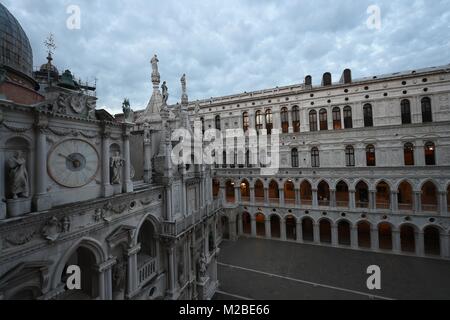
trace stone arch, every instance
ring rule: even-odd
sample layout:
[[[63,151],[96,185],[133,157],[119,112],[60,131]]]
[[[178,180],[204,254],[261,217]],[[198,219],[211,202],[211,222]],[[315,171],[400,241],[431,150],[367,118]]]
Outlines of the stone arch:
[[[379,209],[389,209],[391,206],[391,192],[392,188],[391,184],[384,179],[380,179],[375,183],[376,197],[376,208]]]
[[[438,212],[439,210],[439,184],[437,184],[432,180],[434,179],[430,179],[425,181],[421,184],[421,203],[422,211],[425,212]]]
[[[147,213],[143,218],[141,218],[137,226],[136,227],[136,231],[133,236],[132,246],[136,246],[138,243],[138,238],[139,232],[146,221],[148,221],[152,224],[154,229],[157,234],[161,234],[161,221],[151,213]]]
[[[314,242],[314,220],[310,217],[305,217],[300,221],[302,221],[302,225],[303,241],[308,242]]]
[[[348,208],[349,206],[350,199],[349,184],[344,179],[340,179],[335,185],[336,195],[336,207]]]
[[[357,228],[358,238],[358,247],[367,249],[371,248],[371,233],[372,225],[369,221],[365,220],[360,220],[354,223]]]
[[[265,190],[263,181],[259,179],[257,179],[254,184],[255,200],[256,202],[263,203],[265,198]]]
[[[284,217],[284,221],[286,229],[286,239],[289,240],[295,241],[297,238],[297,219],[294,215],[290,214]]]
[[[280,200],[280,194],[279,185],[277,181],[273,179],[272,179],[269,184],[269,201],[278,203]]]
[[[393,248],[393,231],[395,230],[395,226],[391,223],[386,221],[383,221],[379,223],[378,222],[377,226],[379,241],[378,245],[381,250],[392,250]]]
[[[295,204],[295,198],[296,200],[295,192],[296,194],[294,181],[289,179],[290,180],[285,181],[284,184],[284,189],[285,203],[290,204]]]
[[[338,231],[338,241],[339,245],[348,246],[352,245],[351,244],[351,236],[352,222],[347,219],[343,218],[342,218],[335,222],[336,223]]]
[[[397,186],[398,198],[398,206],[399,210],[406,211],[411,211],[413,210],[414,202],[414,188],[412,183],[407,179],[403,179],[403,180],[399,182],[396,186]]]
[[[246,212],[243,212],[241,216],[243,229],[242,228],[243,233],[247,235],[251,235],[251,228],[252,218],[250,213],[245,211]]]
[[[264,213],[260,212],[259,212],[255,214],[256,228],[256,235],[259,237],[266,237],[266,233],[265,226],[266,217]]]
[[[320,241],[321,243],[330,244],[332,243],[332,230],[333,222],[328,218],[322,218],[318,221],[320,232]]]
[[[225,184],[225,197],[227,202],[230,203],[234,203],[236,202],[235,191],[235,181],[231,179],[228,179]]]
[[[317,185],[317,194],[318,202],[319,206],[325,207],[329,207],[331,202],[331,195],[330,184],[326,179],[322,179]]]
[[[416,235],[419,230],[419,228],[415,225],[411,223],[402,223],[399,227],[400,232],[401,246],[401,251],[404,252],[416,253],[416,247],[420,244],[416,243]]]
[[[240,184],[240,186],[241,200],[244,201],[249,202],[250,200],[250,184],[248,180],[247,179],[243,179]]]
[[[53,275],[51,289],[57,289],[60,284],[66,264],[72,256],[76,253],[79,248],[84,248],[90,251],[93,255],[95,259],[96,264],[98,265],[107,260],[107,254],[103,247],[101,243],[95,239],[87,237],[85,237],[75,242],[63,255],[59,260],[55,268]]]
[[[423,228],[424,238],[424,252],[426,255],[439,256],[441,255],[442,251],[441,234],[445,234],[445,230],[441,227],[437,225],[433,224],[429,224]]]
[[[277,214],[272,214],[270,217],[271,233],[271,237],[274,238],[281,238],[281,225],[282,221],[281,217]]]
[[[369,208],[370,197],[369,196],[370,188],[370,184],[368,184],[366,180],[362,179],[359,180],[359,181],[355,183],[355,188],[354,186],[355,194],[355,204],[356,208]]]

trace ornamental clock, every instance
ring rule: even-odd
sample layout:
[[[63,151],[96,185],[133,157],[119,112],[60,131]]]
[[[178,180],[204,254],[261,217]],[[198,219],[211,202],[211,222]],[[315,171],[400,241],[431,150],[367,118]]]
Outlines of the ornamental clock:
[[[79,188],[85,186],[94,180],[99,170],[99,156],[97,151],[94,146],[87,142],[79,139],[69,139],[61,142],[54,146],[50,152],[48,158],[48,171],[50,176],[60,185],[69,188]]]

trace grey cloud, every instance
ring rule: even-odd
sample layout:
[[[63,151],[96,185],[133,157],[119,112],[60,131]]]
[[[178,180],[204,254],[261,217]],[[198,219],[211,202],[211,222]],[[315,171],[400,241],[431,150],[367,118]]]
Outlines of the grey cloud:
[[[130,98],[134,109],[145,108],[152,91],[149,60],[154,53],[159,54],[161,77],[168,82],[172,104],[178,101],[181,94],[179,80],[183,73],[188,74],[189,99],[193,100],[302,82],[305,74],[311,74],[317,84],[323,73],[329,70],[336,79],[345,67],[353,68],[354,77],[359,77],[448,63],[450,20],[450,3],[446,0],[389,1],[385,0],[298,1],[290,0],[207,1],[191,0],[183,1],[113,0],[109,1],[67,0],[3,0],[4,3],[19,20],[29,36],[34,50],[34,62],[36,66],[45,62],[46,53],[42,43],[48,33],[54,32],[58,46],[54,61],[60,70],[68,68],[84,80],[98,78],[99,106],[118,113],[124,96]],[[82,12],[82,30],[70,31],[65,27],[67,6],[72,3],[80,5]],[[382,12],[382,31],[369,30],[365,24],[368,17],[366,10],[372,4],[380,5]]]

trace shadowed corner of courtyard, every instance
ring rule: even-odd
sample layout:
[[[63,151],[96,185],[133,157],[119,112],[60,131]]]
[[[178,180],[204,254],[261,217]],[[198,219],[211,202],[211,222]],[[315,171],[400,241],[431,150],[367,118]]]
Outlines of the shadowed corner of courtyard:
[[[268,240],[242,238],[236,242],[226,241],[222,243],[218,271],[220,287],[215,299],[296,300],[386,299],[415,300],[423,299],[450,300],[450,262],[448,261],[352,250]],[[367,268],[373,265],[379,266],[381,270],[381,281],[382,289],[372,291],[367,288]]]

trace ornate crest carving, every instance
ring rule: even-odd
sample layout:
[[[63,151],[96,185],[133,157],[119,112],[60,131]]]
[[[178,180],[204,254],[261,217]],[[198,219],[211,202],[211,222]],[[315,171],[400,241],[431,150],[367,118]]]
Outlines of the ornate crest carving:
[[[44,238],[45,239],[51,242],[52,242],[56,241],[59,237],[62,231],[62,225],[60,221],[54,216],[47,221],[42,229],[41,233]]]

